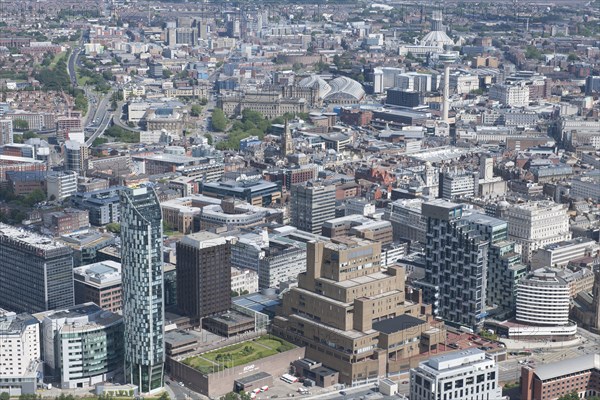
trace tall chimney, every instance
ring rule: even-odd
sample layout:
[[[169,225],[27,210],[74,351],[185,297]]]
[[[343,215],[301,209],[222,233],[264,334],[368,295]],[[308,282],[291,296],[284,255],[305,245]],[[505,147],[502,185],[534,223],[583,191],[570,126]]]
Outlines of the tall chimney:
[[[449,119],[448,114],[449,116],[449,85],[450,63],[448,62],[444,62],[444,72],[443,95],[443,103],[442,118],[444,122],[448,123]]]

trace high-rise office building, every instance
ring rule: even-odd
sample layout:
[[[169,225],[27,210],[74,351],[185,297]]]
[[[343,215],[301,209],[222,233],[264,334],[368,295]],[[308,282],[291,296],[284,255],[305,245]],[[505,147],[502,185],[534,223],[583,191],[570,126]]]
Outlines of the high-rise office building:
[[[443,200],[436,200],[422,204],[422,215],[427,218],[426,273],[424,282],[425,298],[434,305],[434,314],[449,323],[478,329],[486,314],[487,282],[489,263],[490,245],[506,235],[507,225],[504,221],[481,214],[463,214],[463,206]],[[503,264],[498,261],[499,269]]]
[[[204,317],[220,314],[228,310],[231,305],[231,242],[232,238],[224,237],[208,232],[200,232],[186,236],[177,243],[177,307],[190,318],[192,324],[198,325]]]
[[[307,182],[307,183],[291,186],[291,221],[292,225],[301,230],[317,234],[321,234],[322,225],[326,221],[335,217],[335,185],[324,185],[318,182]]]
[[[17,312],[38,312],[58,308],[68,307],[74,305],[74,292],[73,263],[72,248],[54,241],[48,237],[30,233],[9,225],[0,224],[0,307]]]
[[[123,312],[125,339],[125,377],[128,382],[139,386],[140,392],[147,393],[163,387],[163,379],[165,355],[164,340],[164,303],[162,253],[162,218],[160,204],[156,194],[150,187],[124,188],[120,193],[121,209],[121,249],[123,298]]]

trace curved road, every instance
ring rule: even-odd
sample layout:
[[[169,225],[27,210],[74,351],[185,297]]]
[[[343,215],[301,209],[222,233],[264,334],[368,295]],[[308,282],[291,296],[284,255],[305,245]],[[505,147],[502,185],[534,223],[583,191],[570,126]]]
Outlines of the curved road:
[[[109,113],[111,114],[105,113],[102,121],[100,125],[94,133],[86,140],[85,145],[86,147],[90,147],[93,143],[95,139],[101,136],[107,128],[109,124],[113,118],[113,113]]]

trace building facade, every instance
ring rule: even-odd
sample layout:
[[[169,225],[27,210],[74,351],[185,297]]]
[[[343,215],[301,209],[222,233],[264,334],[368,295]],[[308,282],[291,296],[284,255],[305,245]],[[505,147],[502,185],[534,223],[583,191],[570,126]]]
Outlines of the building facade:
[[[410,370],[410,398],[416,400],[429,400],[433,399],[446,400],[464,400],[487,399],[501,400],[507,398],[502,396],[502,388],[498,384],[498,368],[495,361],[483,351],[478,349],[468,349],[430,358],[424,362],[420,363],[419,367]]]
[[[159,200],[155,192],[151,189],[144,187],[126,188],[121,191],[121,245],[123,296],[123,311],[125,342],[125,375],[127,382],[138,385],[141,393],[152,392],[163,387],[165,353],[164,340],[164,302],[162,254],[162,218]]]
[[[485,306],[487,294],[487,284],[489,263],[488,254],[490,243],[506,235],[506,222],[480,214],[464,214],[462,205],[440,200],[435,200],[422,205],[422,213],[427,220],[426,265],[423,286],[425,290],[425,300],[433,303],[433,313],[447,322],[459,326],[464,326],[478,330],[486,315]]]
[[[569,324],[569,319],[570,301],[571,295],[568,283],[563,279],[554,271],[545,268],[541,268],[534,271],[519,281],[516,306],[516,317],[517,321],[533,325],[562,326]]]
[[[93,264],[90,264],[75,268],[74,273],[75,304],[80,304],[88,302],[92,302],[104,309],[115,313],[122,311],[122,293],[121,270],[121,264],[114,261],[107,260]]]
[[[291,203],[290,207],[291,217],[291,224],[298,229],[320,235],[323,223],[335,217],[335,186],[309,182],[304,184],[294,185],[291,188]]]
[[[526,366],[521,369],[521,400],[556,400],[563,396],[568,395],[574,392],[581,398],[586,398],[600,395],[600,355],[596,354],[589,354],[578,357],[542,365],[536,367]]]
[[[76,193],[77,189],[77,183],[78,173],[74,171],[52,171],[47,173],[46,178],[46,183],[48,198],[51,200],[61,201]]]
[[[528,203],[511,205],[505,210],[501,212],[500,217],[508,222],[509,234],[509,238],[522,246],[523,262],[530,263],[533,252],[539,248],[546,245],[563,241],[571,238],[571,234],[569,231],[569,218],[565,205],[555,203],[548,201],[540,201]]]
[[[37,312],[59,308],[69,307],[74,304],[73,281],[73,260],[72,251],[68,246],[55,242],[48,237],[26,232],[8,225],[0,224],[0,306],[15,312]]]
[[[310,241],[307,245],[307,271],[298,276],[298,285],[284,294],[281,312],[273,320],[273,333],[306,347],[306,357],[322,363],[326,367],[339,372],[339,381],[348,385],[357,385],[376,381],[381,377],[398,372],[406,365],[405,360],[424,351],[431,351],[445,336],[445,329],[439,325],[432,329],[427,319],[421,313],[421,305],[406,300],[404,288],[404,268],[394,266],[383,271],[380,264],[381,244],[360,239],[342,239],[330,242]]]
[[[208,232],[200,232],[183,237],[177,244],[177,307],[190,318],[192,324],[199,325],[204,317],[216,315],[227,311],[231,305],[231,242],[233,238],[224,237]]]
[[[123,365],[123,320],[120,315],[106,311],[91,302],[64,309],[59,309],[34,315],[41,322],[43,358],[51,376],[55,379],[60,378],[60,384],[62,389],[71,389],[85,387],[93,387],[96,383],[106,382],[122,371]]]
[[[39,322],[29,314],[17,314],[0,309],[0,378],[0,393],[5,392],[16,396],[22,394],[35,394],[37,386],[38,372],[40,366],[40,341]]]

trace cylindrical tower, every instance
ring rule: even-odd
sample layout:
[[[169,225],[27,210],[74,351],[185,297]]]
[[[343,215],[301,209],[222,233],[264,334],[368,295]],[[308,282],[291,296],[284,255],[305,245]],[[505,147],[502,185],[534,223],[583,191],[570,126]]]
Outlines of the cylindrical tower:
[[[570,294],[570,290],[568,284],[553,271],[543,268],[534,271],[531,275],[520,280],[517,291],[516,312],[516,320],[523,323],[538,325],[563,326],[569,324]]]

